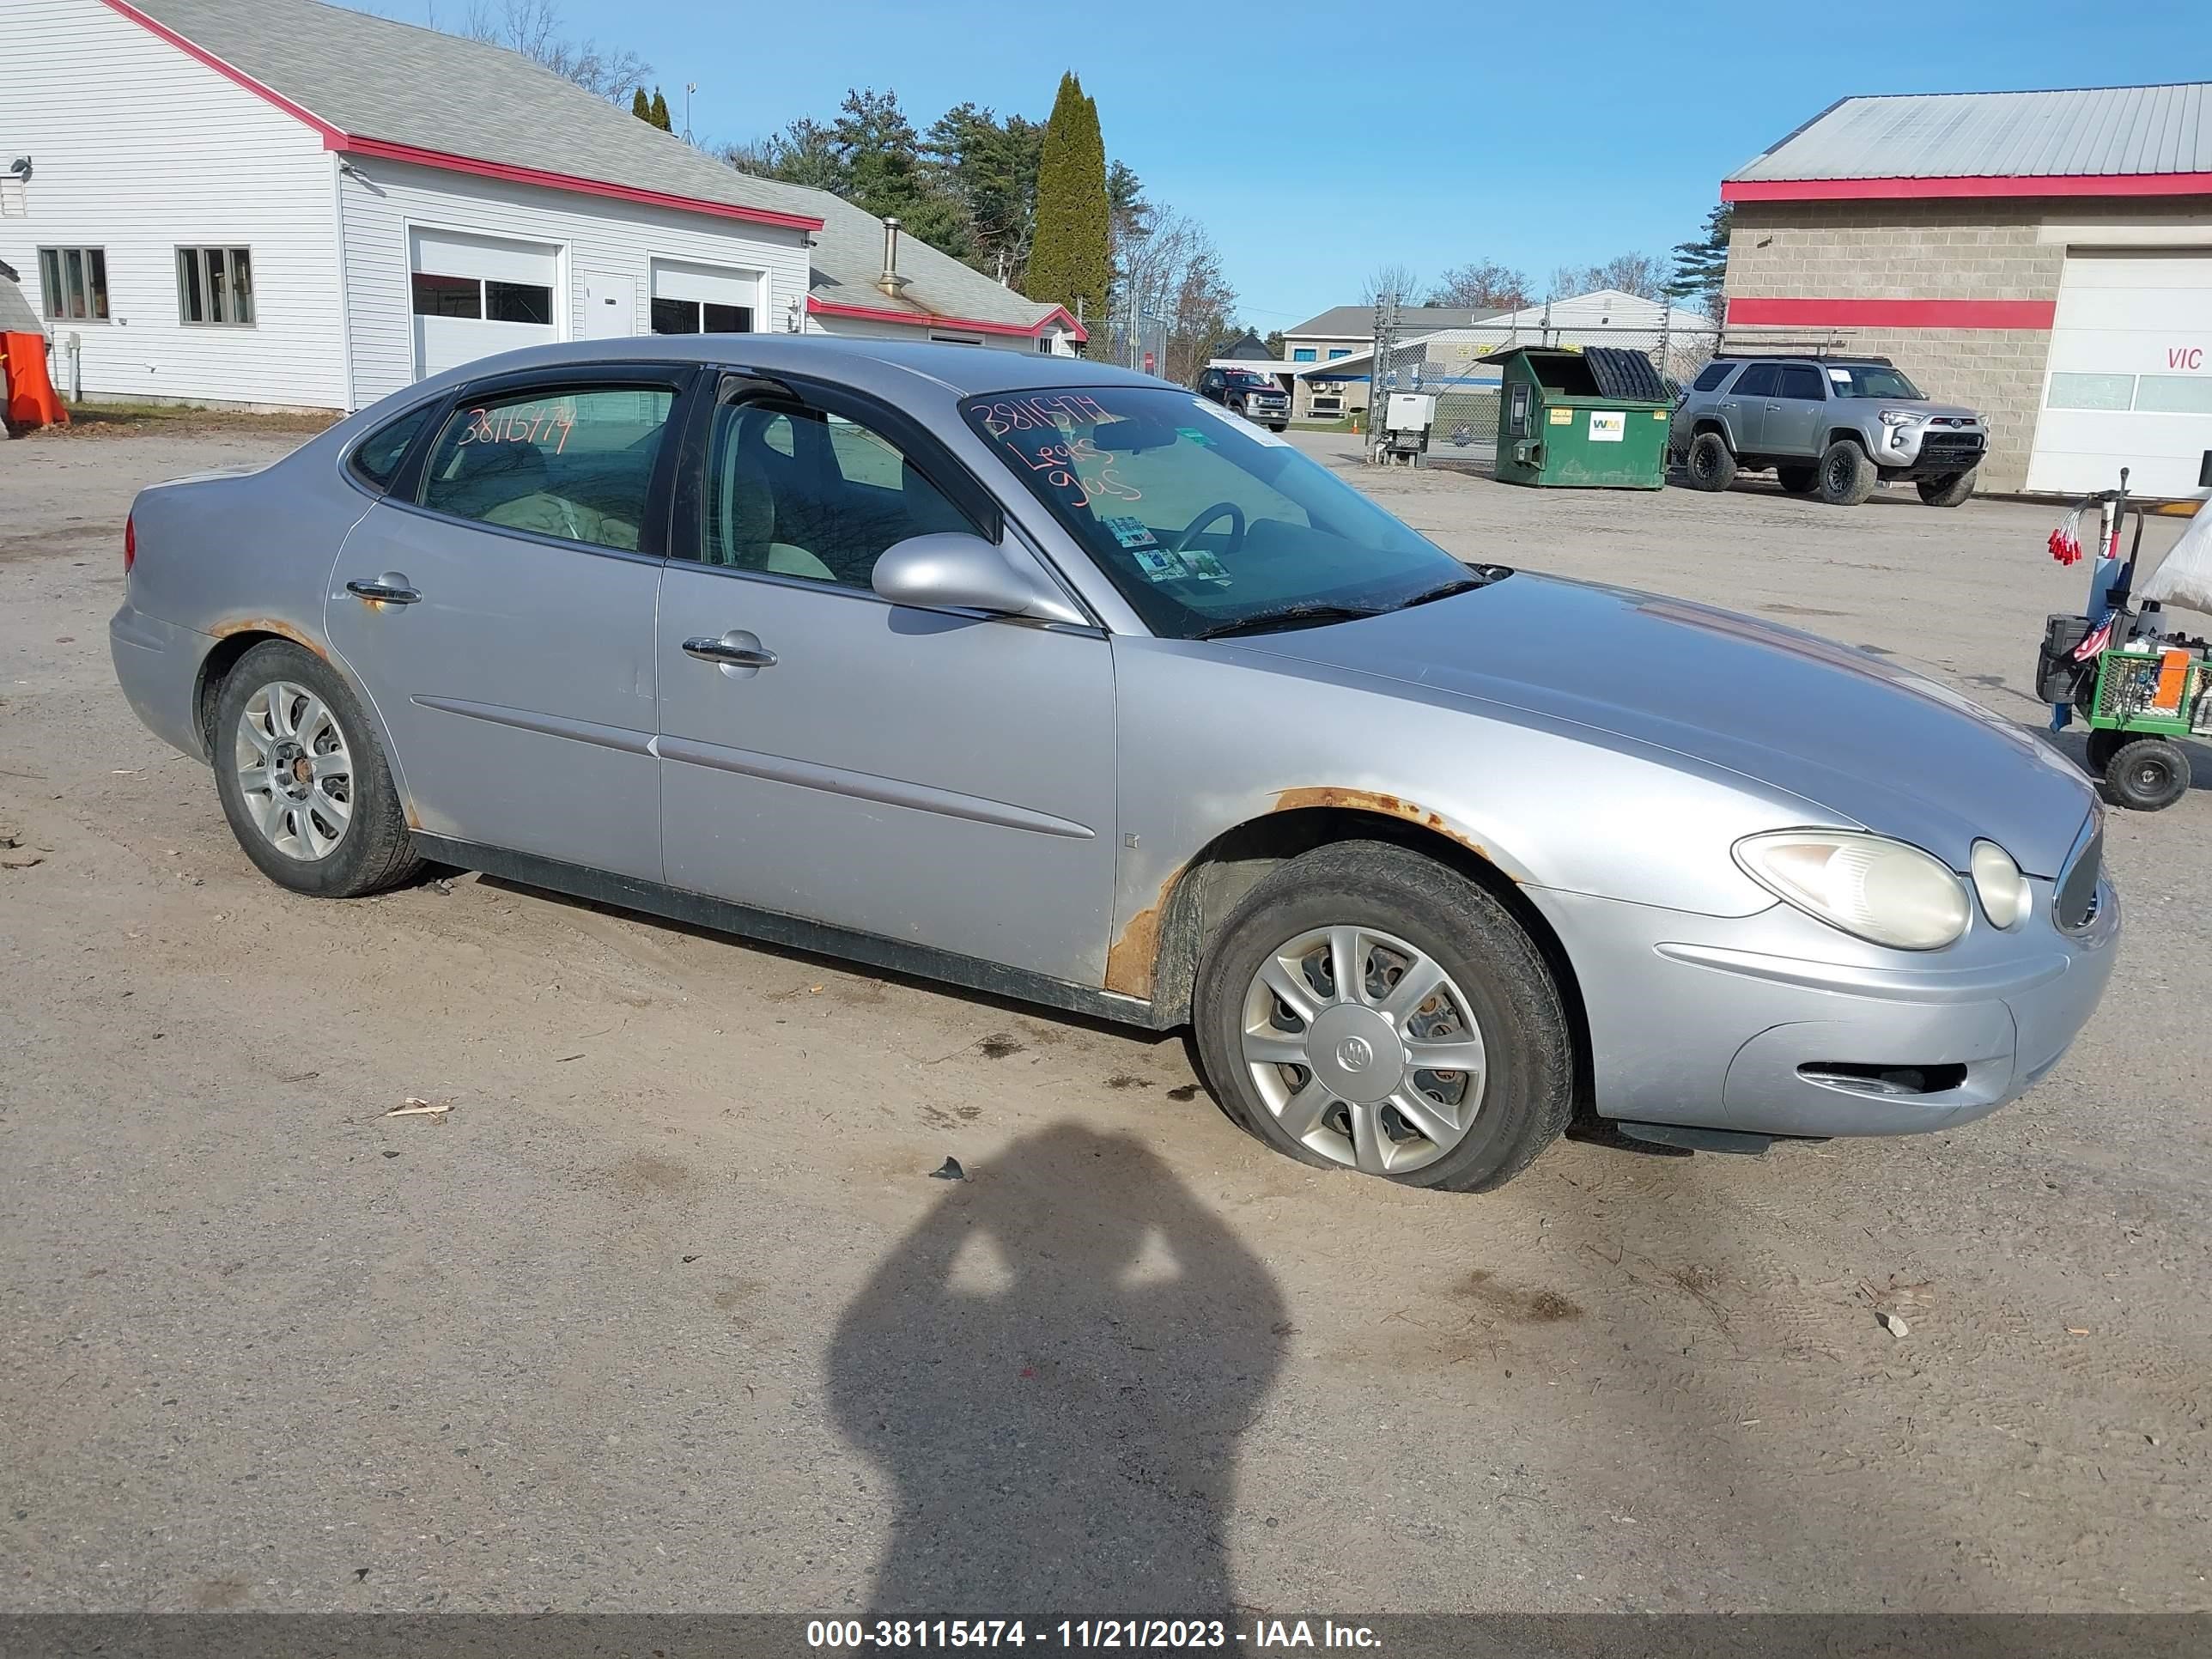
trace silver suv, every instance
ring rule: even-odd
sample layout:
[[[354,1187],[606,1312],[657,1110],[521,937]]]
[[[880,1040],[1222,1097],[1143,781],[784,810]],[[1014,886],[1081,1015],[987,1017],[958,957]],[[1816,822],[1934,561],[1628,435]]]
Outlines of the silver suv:
[[[1970,497],[1988,439],[1984,422],[1972,409],[1929,401],[1885,357],[1721,356],[1705,367],[1675,410],[1669,447],[1696,489],[1726,490],[1740,471],[1773,469],[1784,489],[1838,505],[1859,505],[1880,483],[1911,480],[1929,505],[1955,507]]]

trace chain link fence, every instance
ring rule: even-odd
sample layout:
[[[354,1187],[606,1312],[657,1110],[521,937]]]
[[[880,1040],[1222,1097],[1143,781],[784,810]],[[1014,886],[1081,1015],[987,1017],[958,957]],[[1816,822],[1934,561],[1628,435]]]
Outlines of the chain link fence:
[[[1165,376],[1168,372],[1169,320],[1164,316],[1139,310],[1132,311],[1117,309],[1109,315],[1101,326],[1094,326],[1085,357],[1143,373]]]
[[[1401,326],[1397,307],[1387,301],[1376,307],[1376,336],[1369,363],[1348,359],[1334,381],[1313,380],[1307,397],[1325,396],[1324,383],[1357,408],[1364,393],[1372,401],[1360,421],[1370,460],[1379,458],[1389,395],[1415,392],[1436,398],[1429,447],[1421,465],[1462,465],[1487,468],[1494,459],[1501,393],[1498,367],[1486,361],[1515,346],[1609,347],[1642,352],[1675,388],[1686,388],[1720,348],[1720,329],[1700,318],[1692,324],[1635,327],[1561,319],[1558,324],[1480,325],[1431,332],[1410,332]]]

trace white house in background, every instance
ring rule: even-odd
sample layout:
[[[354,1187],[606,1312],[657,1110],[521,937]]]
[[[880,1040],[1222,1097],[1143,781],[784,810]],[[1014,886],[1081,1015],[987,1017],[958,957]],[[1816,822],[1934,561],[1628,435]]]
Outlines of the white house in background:
[[[89,396],[351,410],[455,363],[540,341],[707,331],[854,333],[939,338],[1066,356],[1085,335],[1060,307],[1032,302],[829,193],[742,175],[514,53],[485,44],[307,0],[8,0],[7,46],[0,65],[0,248],[54,337],[56,378]]]
[[[1481,360],[1519,344],[1617,345],[1657,354],[1664,346],[1670,364],[1696,367],[1710,354],[1718,337],[1715,322],[1705,314],[1607,288],[1510,311],[1474,313],[1471,322],[1434,327],[1435,311],[1401,313],[1418,321],[1397,332],[1398,368],[1406,379],[1400,389],[1413,390],[1413,363],[1419,363],[1419,388],[1432,391],[1482,392],[1498,389],[1501,377]],[[1285,335],[1292,356],[1273,362],[1214,361],[1214,366],[1243,368],[1277,374],[1292,386],[1294,419],[1326,419],[1364,410],[1369,404],[1373,350],[1371,308],[1340,307],[1306,325],[1310,330],[1339,319],[1355,323],[1363,315],[1370,331],[1366,340],[1309,335],[1338,340],[1318,362]]]

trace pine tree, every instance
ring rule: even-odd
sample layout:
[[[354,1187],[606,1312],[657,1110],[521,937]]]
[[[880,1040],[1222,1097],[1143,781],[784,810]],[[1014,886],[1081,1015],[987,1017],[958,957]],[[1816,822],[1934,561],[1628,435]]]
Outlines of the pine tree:
[[[1725,277],[1733,212],[1732,205],[1722,203],[1707,214],[1703,239],[1675,245],[1673,275],[1663,289],[1667,297],[1696,303],[1717,321],[1722,318],[1724,307]]]
[[[653,122],[651,105],[641,85],[634,93],[631,107],[631,112],[635,118],[649,125]]]
[[[656,88],[651,103],[649,118],[651,125],[664,131],[672,131],[669,108],[664,95],[659,89]]]
[[[1095,103],[1083,94],[1079,79],[1072,71],[1064,74],[1044,134],[1038,169],[1036,238],[1025,278],[1029,296],[1096,319],[1103,313],[1109,278],[1109,205],[1103,142]]]

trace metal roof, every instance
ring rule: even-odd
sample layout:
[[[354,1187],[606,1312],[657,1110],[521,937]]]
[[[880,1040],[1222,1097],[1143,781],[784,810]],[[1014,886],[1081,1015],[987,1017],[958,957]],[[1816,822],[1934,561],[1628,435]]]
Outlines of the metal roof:
[[[896,299],[875,287],[882,268],[882,222],[829,192],[742,173],[509,50],[483,42],[311,0],[131,0],[131,7],[164,33],[344,140],[331,146],[356,155],[372,174],[377,156],[434,166],[465,159],[554,189],[593,182],[656,199],[663,205],[785,216],[794,227],[812,230],[813,297],[921,323],[968,321],[1032,331],[1058,308],[1030,301],[913,237],[902,237],[899,264],[910,285]],[[496,110],[497,119],[465,118],[464,112]]]
[[[1371,340],[1375,332],[1375,307],[1371,306],[1338,306],[1284,331],[1285,339],[1307,338]],[[1401,335],[1465,326],[1503,314],[1500,310],[1408,307],[1399,309],[1399,329]]]
[[[1730,175],[1728,182],[1872,179],[2045,178],[2212,173],[2212,82],[2166,85],[2018,92],[1888,95],[1847,98],[1832,106]]]
[[[12,269],[0,264],[0,333],[46,333],[45,325],[23,295]]]

